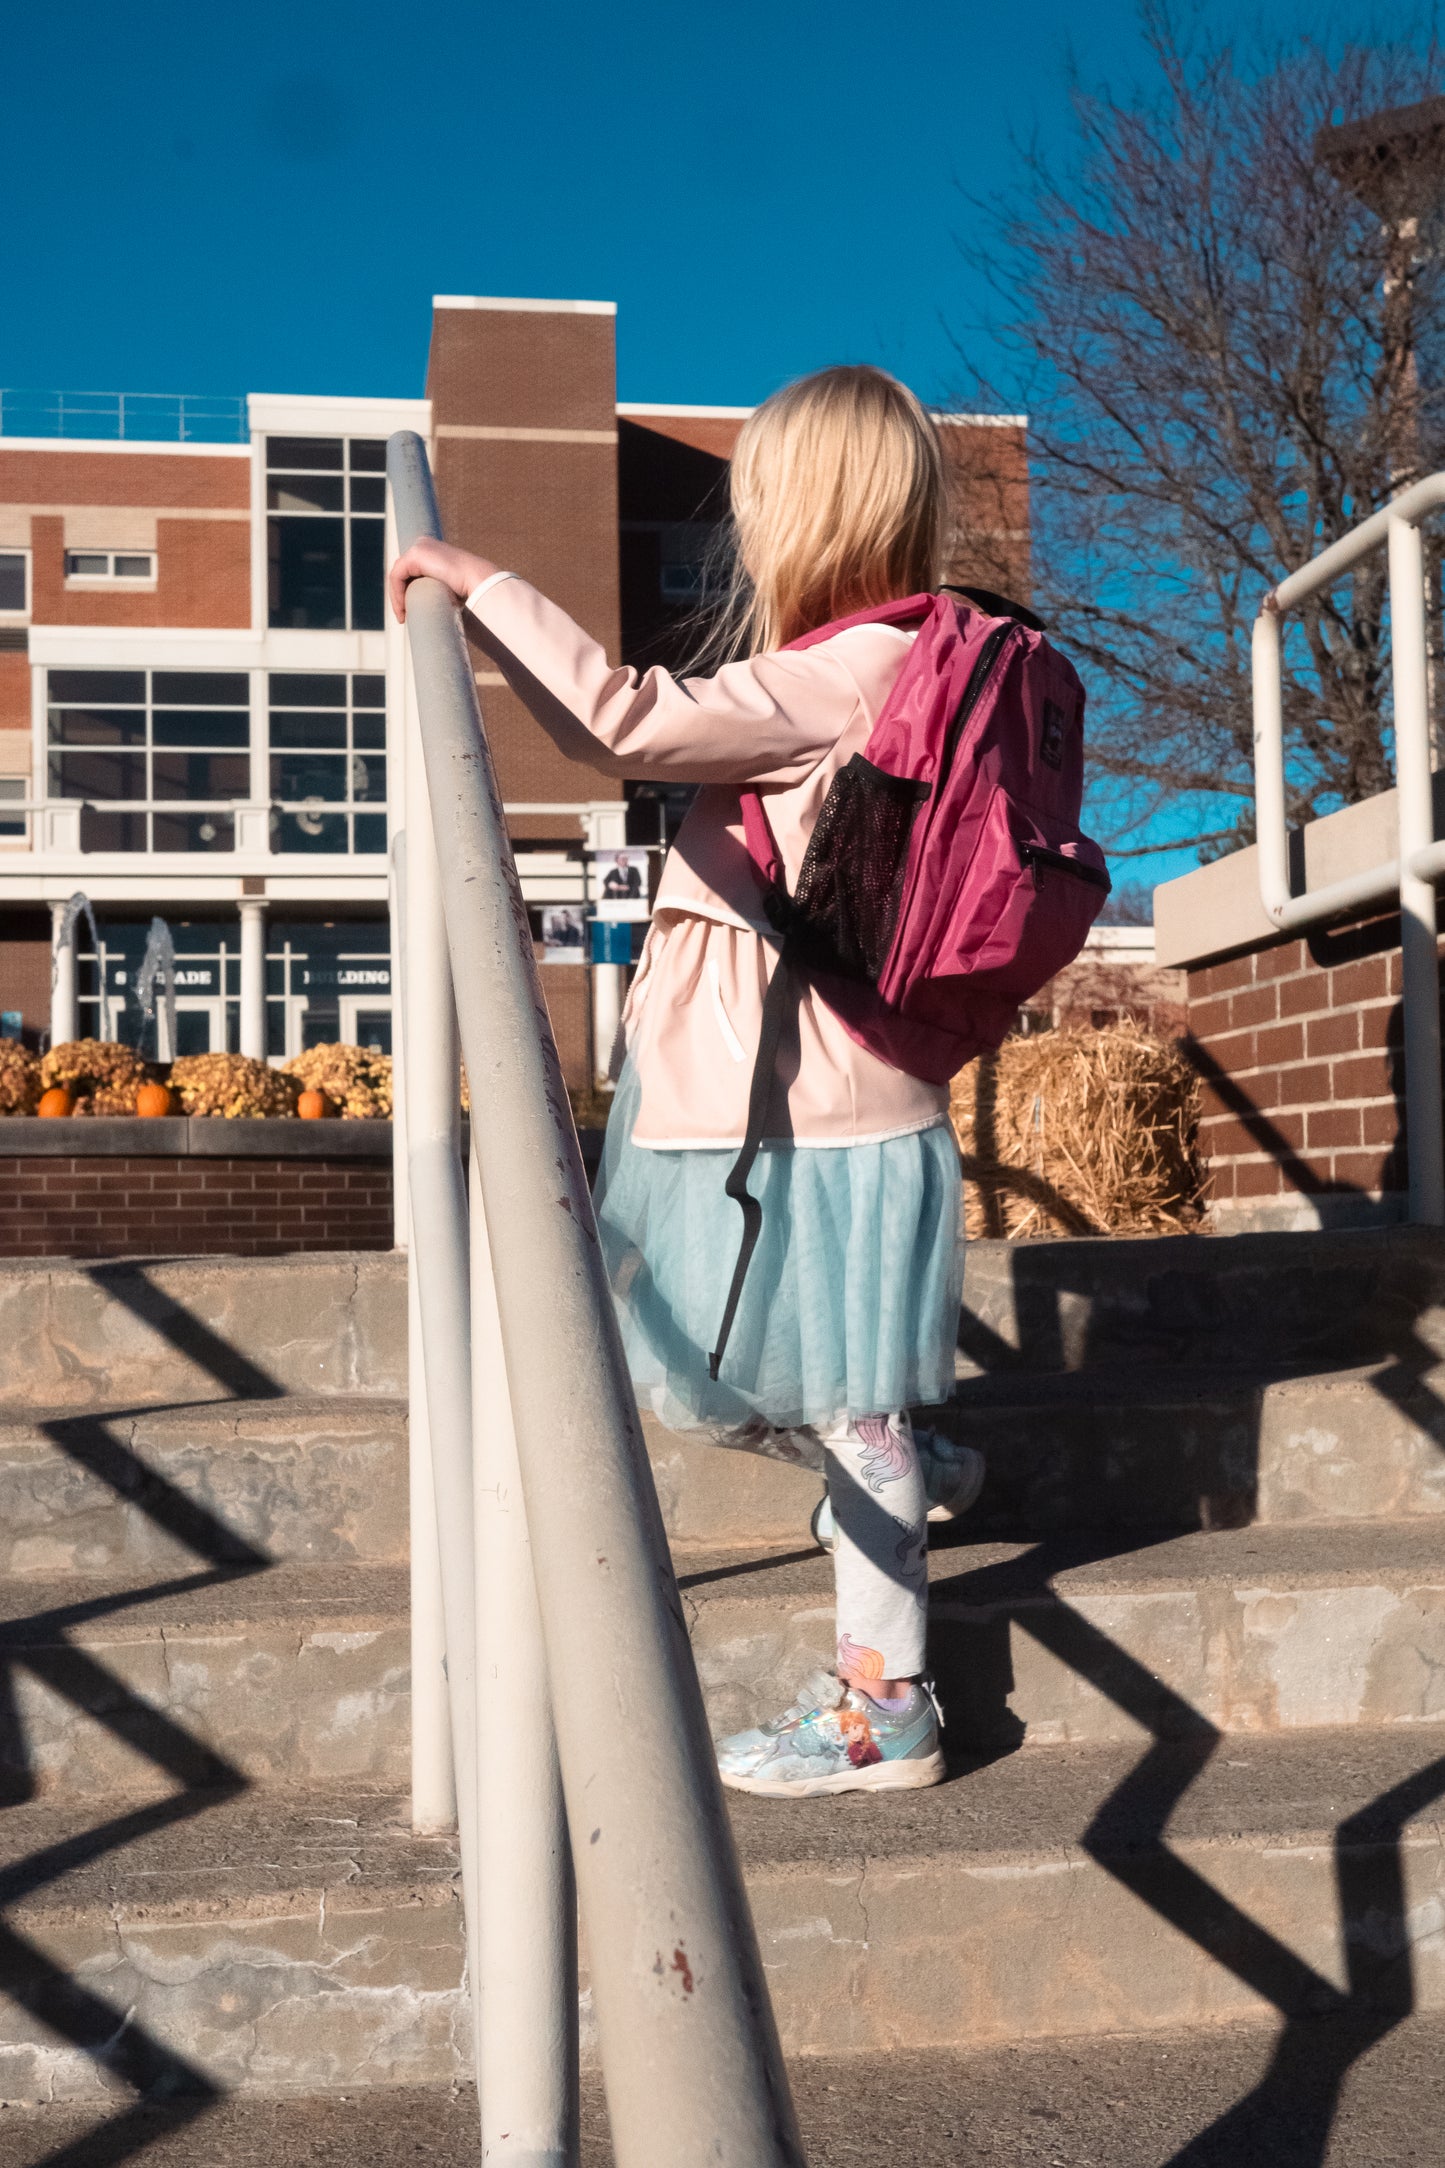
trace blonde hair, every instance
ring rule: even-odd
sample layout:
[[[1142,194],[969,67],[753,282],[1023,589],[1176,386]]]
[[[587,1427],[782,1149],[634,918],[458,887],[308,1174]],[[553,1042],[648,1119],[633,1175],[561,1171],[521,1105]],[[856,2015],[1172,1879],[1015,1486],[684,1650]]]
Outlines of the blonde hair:
[[[772,650],[842,615],[939,585],[945,541],[946,497],[942,450],[937,428],[914,395],[892,376],[870,365],[832,367],[795,381],[760,405],[741,428],[732,459],[729,485],[737,545],[725,645],[734,654]]]

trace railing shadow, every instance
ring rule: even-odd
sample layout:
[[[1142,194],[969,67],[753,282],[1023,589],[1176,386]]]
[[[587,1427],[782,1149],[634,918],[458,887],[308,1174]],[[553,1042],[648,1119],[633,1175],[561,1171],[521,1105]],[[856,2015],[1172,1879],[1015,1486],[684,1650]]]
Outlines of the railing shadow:
[[[245,1792],[250,1781],[232,1762],[139,1695],[72,1635],[80,1627],[162,1599],[261,1572],[274,1562],[266,1552],[140,1458],[111,1428],[137,1410],[40,1421],[35,1429],[200,1562],[201,1570],[121,1590],[109,1589],[11,1621],[0,1631],[0,1805],[17,1806],[38,1796],[16,1690],[17,1673],[24,1672],[153,1767],[174,1789],[0,1866],[0,1975],[6,1996],[45,2029],[89,2059],[109,2083],[129,2090],[133,2100],[49,2153],[36,2168],[117,2168],[158,2139],[201,2118],[224,2097],[224,2090],[198,2066],[166,2045],[127,2011],[71,1974],[9,1917],[15,1907],[150,1833],[177,1826]],[[285,1388],[132,1266],[97,1265],[89,1276],[230,1396],[274,1400]]]
[[[1406,1824],[1445,1797],[1445,1758],[1435,1760],[1340,1824],[1334,1836],[1334,1874],[1347,1984],[1341,1989],[1204,1879],[1168,1842],[1169,1819],[1214,1756],[1224,1734],[1054,1589],[1051,1577],[1067,1564],[1131,1553],[1159,1539],[1156,1530],[1101,1527],[1042,1539],[1003,1568],[976,1569],[933,1589],[984,1614],[969,1622],[963,1719],[981,1747],[1021,1742],[1024,1728],[1007,1706],[1013,1689],[1012,1635],[1024,1631],[1148,1732],[1150,1743],[1083,1832],[1083,1847],[1104,1871],[1280,2014],[1283,2023],[1268,2069],[1251,2091],[1173,2154],[1164,2168],[1234,2168],[1235,2162],[1269,2159],[1273,2168],[1324,2168],[1344,2079],[1356,2062],[1413,2012],[1415,2001],[1402,1847]],[[984,1373],[1080,1369],[1125,1355],[1114,1325],[1100,1332],[1089,1302],[1087,1261],[1062,1244],[1052,1286],[1027,1273],[1024,1244],[1012,1256],[1017,1345],[990,1320],[964,1309],[959,1347]],[[1369,1387],[1443,1444],[1445,1403],[1428,1374],[1440,1360],[1394,1291],[1360,1290],[1377,1343]],[[1221,1077],[1215,1087],[1305,1194],[1350,1194],[1350,1184],[1323,1182],[1233,1080]],[[1266,1316],[1260,1351],[1274,1335],[1279,1374],[1318,1360],[1330,1322],[1299,1317],[1300,1345],[1281,1351],[1279,1314]],[[1147,1315],[1129,1321],[1151,1355],[1177,1359],[1201,1320],[1174,1315],[1151,1345]],[[1260,1439],[1257,1418],[1252,1432],[1256,1485]],[[1010,1604],[1021,1593],[1050,1599]],[[1211,1331],[1229,1319],[1205,1319]]]

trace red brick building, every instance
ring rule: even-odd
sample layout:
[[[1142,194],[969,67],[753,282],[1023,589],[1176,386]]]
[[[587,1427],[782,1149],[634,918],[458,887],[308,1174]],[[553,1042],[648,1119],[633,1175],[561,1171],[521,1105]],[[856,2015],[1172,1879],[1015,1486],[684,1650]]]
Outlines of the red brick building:
[[[0,1007],[8,1032],[141,1038],[134,980],[153,915],[170,924],[178,956],[177,1043],[160,1054],[229,1046],[277,1060],[330,1037],[389,1045],[392,984],[387,848],[399,794],[399,636],[382,611],[385,437],[409,426],[429,439],[448,534],[535,580],[624,661],[674,662],[684,653],[725,499],[727,458],[746,410],[617,404],[612,305],[438,297],[423,400],[259,396],[196,414],[175,403],[172,442],[135,436],[134,402],[102,403],[86,434],[0,434]],[[476,649],[478,680],[527,896],[535,910],[589,901],[591,850],[660,842],[680,809],[654,791],[599,776],[560,755]],[[1028,592],[1028,485],[1023,423],[1018,417],[951,418],[944,432],[959,518],[951,574],[1023,596]],[[545,977],[569,1074],[588,1075],[588,970],[556,968]],[[93,907],[97,939],[82,931],[74,973],[52,970],[55,931],[77,890]]]
[[[1186,971],[1189,1044],[1205,1088],[1200,1150],[1209,1174],[1212,1224],[1220,1231],[1376,1224],[1404,1217],[1406,1187],[1399,914],[1375,909],[1350,922],[1320,927],[1306,937],[1281,937],[1259,902],[1257,850],[1251,847],[1162,886],[1154,892],[1159,960]],[[1312,890],[1391,860],[1395,852],[1395,795],[1392,791],[1309,824],[1292,839],[1299,874]]]

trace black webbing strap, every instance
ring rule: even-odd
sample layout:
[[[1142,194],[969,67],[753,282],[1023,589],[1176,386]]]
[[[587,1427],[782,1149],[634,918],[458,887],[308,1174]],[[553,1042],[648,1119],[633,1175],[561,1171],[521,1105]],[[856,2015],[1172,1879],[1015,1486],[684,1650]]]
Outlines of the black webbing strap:
[[[746,1186],[763,1138],[784,1025],[797,984],[789,944],[785,938],[763,1004],[757,1053],[751,1079],[745,1136],[737,1158],[725,1183],[725,1193],[739,1204],[743,1214],[744,1230],[715,1350],[709,1355],[709,1377],[717,1380],[748,1271],[762,1228],[762,1206]]]

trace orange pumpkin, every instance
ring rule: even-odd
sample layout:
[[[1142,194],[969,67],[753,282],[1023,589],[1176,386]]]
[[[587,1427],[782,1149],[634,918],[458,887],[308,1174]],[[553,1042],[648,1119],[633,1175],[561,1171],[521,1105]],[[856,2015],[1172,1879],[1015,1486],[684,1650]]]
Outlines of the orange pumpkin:
[[[297,1109],[300,1119],[320,1119],[330,1117],[334,1111],[331,1103],[324,1093],[315,1089],[307,1089],[300,1094]]]
[[[42,1117],[68,1117],[73,1113],[74,1099],[69,1090],[62,1086],[55,1086],[45,1091],[40,1098],[37,1111]]]
[[[144,1082],[137,1091],[135,1109],[137,1116],[149,1118],[167,1117],[172,1113],[172,1097],[168,1087],[158,1082]]]

